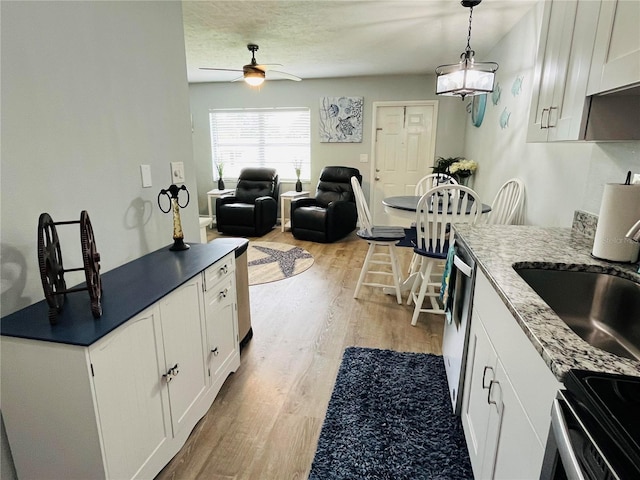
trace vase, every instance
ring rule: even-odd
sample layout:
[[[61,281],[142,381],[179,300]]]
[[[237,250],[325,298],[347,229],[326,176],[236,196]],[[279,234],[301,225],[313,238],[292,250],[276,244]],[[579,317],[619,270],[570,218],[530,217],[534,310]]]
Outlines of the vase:
[[[295,191],[297,192],[301,192],[302,190],[302,184],[300,180],[298,179],[296,182],[295,187]]]
[[[223,180],[221,177],[218,181],[218,190],[223,190],[225,189],[225,185]]]

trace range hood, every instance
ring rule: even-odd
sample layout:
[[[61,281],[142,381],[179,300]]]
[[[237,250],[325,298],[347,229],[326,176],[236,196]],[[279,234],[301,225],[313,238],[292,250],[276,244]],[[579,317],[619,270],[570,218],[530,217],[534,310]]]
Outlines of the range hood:
[[[585,131],[584,140],[591,141],[629,141],[640,140],[640,84],[627,88],[603,94],[587,97],[587,102],[590,102],[587,121]]]

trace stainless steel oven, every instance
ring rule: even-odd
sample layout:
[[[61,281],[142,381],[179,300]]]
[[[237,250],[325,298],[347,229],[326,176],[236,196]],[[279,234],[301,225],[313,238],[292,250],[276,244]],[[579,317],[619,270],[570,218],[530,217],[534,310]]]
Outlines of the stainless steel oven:
[[[462,399],[462,390],[464,383],[464,372],[466,368],[466,357],[472,310],[476,267],[475,262],[469,250],[456,239],[455,246],[455,253],[449,279],[449,298],[445,305],[445,323],[443,337],[442,351],[453,410],[456,415],[460,415]]]
[[[575,370],[568,372],[565,382],[566,390],[561,390],[554,401],[551,414],[551,424],[540,479],[545,480],[623,480],[640,479],[640,416],[638,412],[640,405],[640,378]]]

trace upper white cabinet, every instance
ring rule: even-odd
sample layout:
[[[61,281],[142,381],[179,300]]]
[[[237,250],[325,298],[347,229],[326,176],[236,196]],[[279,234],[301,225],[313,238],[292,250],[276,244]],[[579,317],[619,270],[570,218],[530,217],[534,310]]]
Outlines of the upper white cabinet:
[[[535,71],[527,141],[536,142],[579,140],[584,139],[589,103],[586,93],[600,7],[600,1],[556,0],[544,2],[544,10],[541,33]]]
[[[602,4],[597,29],[596,39],[588,85],[587,95],[592,95],[616,90],[622,88],[640,84],[640,2],[636,0],[603,0]]]

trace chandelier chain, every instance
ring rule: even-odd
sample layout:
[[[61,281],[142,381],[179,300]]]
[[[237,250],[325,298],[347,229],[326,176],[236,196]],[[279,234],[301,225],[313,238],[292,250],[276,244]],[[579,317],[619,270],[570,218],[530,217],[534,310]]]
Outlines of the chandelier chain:
[[[471,6],[470,9],[469,23],[468,30],[467,45],[465,51],[467,51],[467,52],[471,50],[470,44],[471,34],[472,22],[473,6]]]

